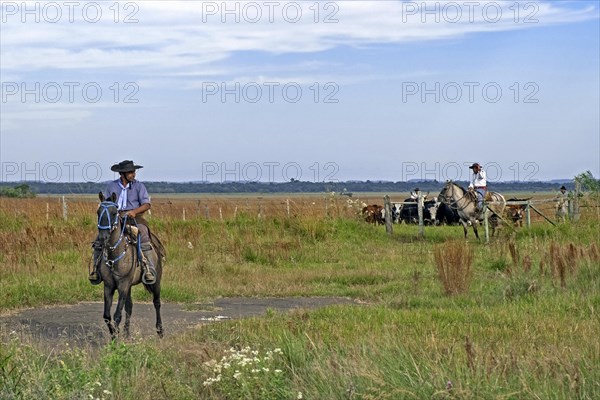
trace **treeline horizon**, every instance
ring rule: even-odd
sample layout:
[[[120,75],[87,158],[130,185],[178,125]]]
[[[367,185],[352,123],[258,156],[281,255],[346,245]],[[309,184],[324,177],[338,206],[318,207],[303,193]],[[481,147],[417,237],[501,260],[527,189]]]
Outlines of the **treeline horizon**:
[[[225,194],[248,193],[312,193],[335,192],[341,194],[349,194],[353,192],[409,192],[417,188],[424,192],[440,192],[446,182],[436,181],[413,181],[405,182],[371,181],[362,181],[328,182],[308,182],[302,181],[280,182],[168,182],[142,181],[151,194],[186,193],[202,193]],[[32,192],[38,194],[95,194],[105,189],[107,182],[45,182],[28,181],[24,182],[0,182],[0,188],[11,188],[17,185],[28,185]],[[574,189],[574,181],[555,181],[497,182],[488,184],[488,190],[503,192],[519,192],[558,191],[563,183],[569,191]],[[468,181],[455,181],[466,188]]]

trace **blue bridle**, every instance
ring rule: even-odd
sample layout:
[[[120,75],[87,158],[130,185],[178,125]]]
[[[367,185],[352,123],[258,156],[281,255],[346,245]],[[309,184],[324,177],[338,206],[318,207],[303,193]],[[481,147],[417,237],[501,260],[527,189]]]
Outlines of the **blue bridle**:
[[[113,222],[111,220],[111,214],[108,210],[112,207],[118,208],[118,204],[111,201],[104,201],[100,203],[100,207],[102,210],[98,218],[98,222],[97,227],[101,230],[113,230],[115,225],[117,225],[118,221],[118,215]],[[101,220],[105,214],[108,220],[108,225],[101,225]]]
[[[119,220],[118,212],[114,221],[111,221],[111,214],[109,210],[110,208],[114,207],[118,209],[118,204],[111,201],[102,201],[99,206],[102,210],[99,215],[97,226],[99,230],[109,230],[109,234],[118,226]],[[121,242],[124,236],[126,224],[128,216],[125,214],[122,225],[121,232],[119,238],[115,244],[111,246],[108,242],[109,237],[107,237],[105,243],[111,251],[114,251]],[[117,258],[110,260],[106,260],[107,266],[111,267],[125,255],[127,251],[128,244],[126,240],[126,245],[125,249]],[[109,223],[106,225],[102,225],[101,221],[105,215]]]

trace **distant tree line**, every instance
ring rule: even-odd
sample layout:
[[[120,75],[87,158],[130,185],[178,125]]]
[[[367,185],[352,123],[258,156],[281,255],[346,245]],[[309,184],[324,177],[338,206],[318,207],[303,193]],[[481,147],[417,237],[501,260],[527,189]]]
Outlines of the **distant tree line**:
[[[354,192],[409,192],[417,187],[423,192],[437,193],[442,189],[444,182],[431,181],[417,182],[359,181],[335,182],[310,182],[294,180],[290,182],[235,182],[211,183],[195,182],[191,183],[171,182],[144,182],[151,194],[180,193],[206,193],[225,194],[248,193],[317,193],[328,192],[345,193],[350,195]],[[12,188],[14,183],[0,183],[0,195],[15,197],[31,197],[37,194],[95,194],[105,188],[106,182],[55,183],[33,182],[28,182]],[[546,182],[533,181],[529,182],[502,182],[489,184],[489,190],[501,192],[521,192],[556,191],[564,183],[568,190],[573,190],[573,182]],[[468,182],[457,182],[464,187],[468,186]]]
[[[36,196],[35,192],[31,190],[30,186],[26,184],[22,184],[14,187],[4,187],[0,186],[0,197],[21,198],[31,198]]]

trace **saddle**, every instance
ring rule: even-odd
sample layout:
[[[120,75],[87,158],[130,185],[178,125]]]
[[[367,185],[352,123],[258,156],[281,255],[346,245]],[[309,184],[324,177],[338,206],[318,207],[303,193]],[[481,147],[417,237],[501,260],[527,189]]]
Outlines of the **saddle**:
[[[166,251],[164,246],[158,237],[148,228],[149,230],[150,241],[153,248],[156,252],[158,258],[164,261],[166,258]],[[125,230],[127,234],[132,241],[132,242],[137,243],[139,234],[139,230],[137,226],[133,225],[127,224]],[[147,226],[147,224],[143,224]]]

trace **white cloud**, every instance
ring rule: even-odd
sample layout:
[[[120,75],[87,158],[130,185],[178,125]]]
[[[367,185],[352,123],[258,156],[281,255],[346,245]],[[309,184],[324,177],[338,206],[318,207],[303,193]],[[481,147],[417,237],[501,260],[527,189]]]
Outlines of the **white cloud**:
[[[436,14],[428,14],[418,8],[423,2],[384,1],[380,2],[346,1],[340,2],[321,2],[318,17],[313,2],[273,2],[279,5],[271,10],[264,1],[250,2],[258,5],[263,15],[257,23],[250,22],[257,14],[246,8],[249,2],[148,1],[136,3],[120,3],[119,23],[114,23],[114,3],[95,3],[103,5],[102,19],[97,23],[88,23],[75,11],[73,24],[68,21],[68,10],[64,8],[62,19],[56,24],[44,22],[55,14],[45,15],[40,8],[41,23],[29,22],[34,17],[26,14],[27,22],[22,24],[20,10],[7,12],[8,3],[21,4],[14,2],[3,2],[3,20],[1,43],[2,71],[74,70],[83,69],[98,71],[116,69],[120,71],[132,70],[159,73],[177,73],[180,69],[193,70],[202,75],[215,74],[215,63],[222,63],[235,53],[251,51],[275,54],[322,52],[339,46],[364,46],[383,43],[397,43],[455,38],[474,33],[534,28],[551,24],[574,22],[597,17],[597,9],[592,6],[576,9],[566,7],[557,2],[520,3],[519,16],[515,15],[514,1],[478,2],[479,6],[464,6],[467,2],[456,2],[461,9],[446,8],[448,2],[427,2],[427,10],[438,9]],[[296,23],[289,22],[295,15],[295,5],[302,6],[302,15]],[[129,14],[140,22],[123,24],[122,19]],[[221,8],[226,3],[229,11],[238,10],[226,15]],[[337,19],[338,23],[323,23],[327,17]],[[495,23],[498,7],[501,7],[502,17]],[[524,23],[526,16],[538,23]],[[125,4],[135,4],[137,8],[125,8]],[[269,11],[273,11],[270,22]],[[457,10],[463,15],[458,18]]]

